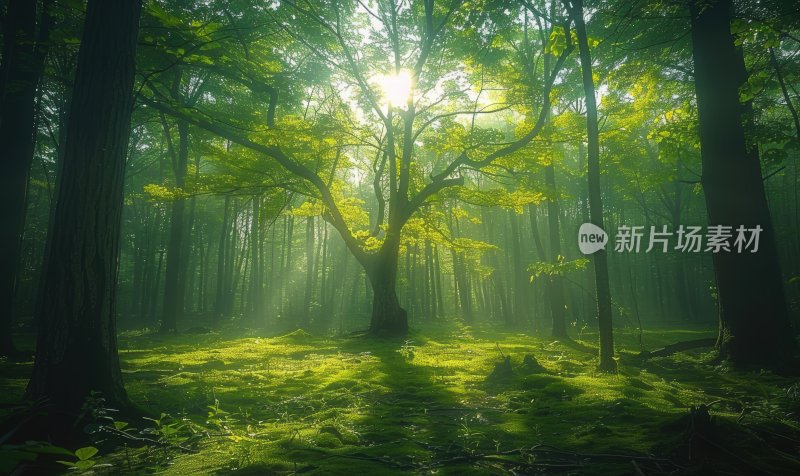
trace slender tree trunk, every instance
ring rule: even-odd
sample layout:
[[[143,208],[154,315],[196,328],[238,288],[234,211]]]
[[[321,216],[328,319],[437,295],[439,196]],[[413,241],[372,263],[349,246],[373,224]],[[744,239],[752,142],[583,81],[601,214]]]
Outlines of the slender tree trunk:
[[[330,316],[329,310],[328,289],[327,285],[328,279],[328,261],[333,258],[328,256],[331,253],[328,241],[328,229],[326,223],[321,220],[322,233],[321,240],[322,251],[321,252],[321,263],[319,267],[320,271],[320,283],[319,290],[321,314],[319,317],[324,320],[327,327]]]
[[[440,259],[439,249],[438,245],[435,245],[433,250],[435,278],[435,288],[436,290],[438,315],[441,317],[445,317],[446,311],[444,304],[442,277]]]
[[[149,296],[148,311],[147,318],[149,322],[155,322],[157,317],[158,299],[159,291],[161,288],[160,284],[163,273],[163,264],[165,252],[162,241],[162,245],[159,247],[158,256],[158,260],[155,272],[156,274]]]
[[[172,201],[172,214],[170,224],[170,232],[167,253],[167,262],[165,274],[163,313],[160,332],[177,332],[177,322],[183,318],[185,299],[185,286],[184,259],[185,247],[184,232],[186,225],[184,218],[186,201],[182,197]],[[185,185],[185,180],[188,162],[188,122],[179,120],[178,124],[179,148],[174,169],[176,187],[182,190]],[[166,135],[170,132],[165,130]]]
[[[438,302],[438,291],[436,286],[435,269],[436,262],[435,262],[433,254],[433,248],[430,240],[425,240],[426,287],[430,298],[430,314],[427,318],[434,319],[438,316],[439,312],[437,308]]]
[[[90,391],[101,392],[108,406],[120,409],[131,408],[123,385],[117,351],[116,321],[116,289],[125,164],[133,102],[134,64],[141,0],[89,0],[80,51],[62,169],[45,274],[42,279],[42,302],[38,310],[39,329],[35,363],[26,393],[30,399],[47,398],[65,414],[77,415]]]
[[[263,312],[261,303],[263,290],[261,283],[260,242],[260,227],[259,223],[260,205],[260,196],[254,196],[252,200],[252,211],[250,231],[251,247],[251,264],[249,305],[250,317],[254,323],[260,322]]]
[[[196,274],[196,264],[197,250],[200,245],[195,227],[196,211],[196,197],[192,196],[189,202],[189,210],[186,228],[188,235],[185,250],[182,254],[182,262],[181,273],[184,290],[184,312],[193,313],[193,306]]]
[[[290,214],[287,218],[285,246],[286,250],[282,284],[282,292],[283,296],[281,300],[283,309],[282,314],[287,315],[292,313],[292,289],[291,285],[292,264],[291,260],[292,258],[294,227],[294,216]]]
[[[226,195],[224,203],[223,218],[217,252],[217,275],[214,314],[214,323],[217,324],[221,318],[225,316],[225,304],[224,304],[227,286],[227,259],[228,255],[227,248],[228,238],[230,234],[229,230],[230,202],[230,197]]]
[[[743,122],[749,107],[739,103],[739,88],[747,79],[742,51],[735,46],[730,30],[732,4],[731,0],[691,3],[692,37],[703,171],[702,181],[707,207],[709,225],[726,225],[735,228],[741,225],[747,228],[762,227],[758,253],[732,251],[713,253],[713,261],[719,299],[719,321],[720,329],[717,347],[721,356],[737,364],[782,364],[794,349],[795,344],[790,326],[774,233],[762,178],[757,147],[748,147]]]
[[[596,100],[592,72],[592,62],[583,15],[583,0],[564,0],[575,26],[580,56],[584,93],[587,111],[588,181],[588,193],[590,222],[603,229],[603,211],[600,181],[600,165],[599,161],[600,151]],[[606,250],[602,249],[591,255],[594,265],[598,316],[599,338],[599,368],[604,371],[612,371],[616,369],[616,362],[613,357],[614,351],[612,320],[612,311],[607,256]]]
[[[521,242],[520,244],[521,235],[519,231],[519,218],[514,210],[508,210],[507,214],[511,228],[512,260],[511,266],[514,277],[513,290],[513,318],[516,323],[527,323],[529,316],[527,297],[530,285],[530,281],[526,277],[526,270],[525,261],[522,257]]]
[[[556,263],[561,255],[561,242],[559,226],[559,219],[560,209],[556,193],[555,171],[552,162],[545,168],[545,181],[553,196],[547,202],[547,207],[550,249],[550,259],[552,263]],[[548,280],[549,301],[552,320],[552,327],[551,332],[553,337],[563,339],[568,338],[566,323],[566,303],[563,279],[557,276],[551,276]]]
[[[304,299],[301,326],[306,327],[311,323],[311,310],[313,298],[313,288],[315,272],[314,259],[314,218],[310,216],[306,218],[306,238],[305,242],[306,262],[306,278]]]

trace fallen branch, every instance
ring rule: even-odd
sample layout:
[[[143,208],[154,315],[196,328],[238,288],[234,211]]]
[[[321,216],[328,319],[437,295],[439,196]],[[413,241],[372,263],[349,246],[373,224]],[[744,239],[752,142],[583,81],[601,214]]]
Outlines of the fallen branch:
[[[642,351],[638,356],[639,358],[646,359],[654,357],[662,357],[669,356],[678,352],[697,348],[710,347],[714,346],[716,342],[716,338],[705,338],[703,339],[698,339],[680,342],[668,345],[662,348],[652,351]]]

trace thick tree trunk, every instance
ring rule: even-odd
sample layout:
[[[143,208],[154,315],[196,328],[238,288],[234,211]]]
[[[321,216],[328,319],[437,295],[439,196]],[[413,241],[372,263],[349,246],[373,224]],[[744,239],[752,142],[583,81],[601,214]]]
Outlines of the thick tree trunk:
[[[366,267],[369,280],[372,287],[373,297],[370,333],[374,335],[402,336],[408,333],[408,320],[406,310],[401,307],[396,292],[399,250],[399,231],[396,236],[388,236],[380,251]]]
[[[588,177],[588,193],[590,222],[603,229],[603,211],[601,194],[599,157],[600,153],[596,100],[592,72],[592,62],[583,14],[583,0],[564,0],[574,23],[578,42],[587,115]],[[595,252],[592,256],[594,265],[598,316],[599,340],[599,368],[604,371],[612,371],[616,369],[616,362],[613,357],[614,351],[612,321],[612,311],[607,256],[605,249]]]
[[[89,0],[75,83],[73,104],[70,112],[63,164],[45,273],[42,278],[42,301],[37,311],[39,326],[35,364],[26,395],[32,399],[47,398],[65,414],[78,415],[85,398],[93,391],[101,392],[109,407],[127,409],[129,403],[122,381],[117,351],[116,322],[116,287],[125,163],[133,99],[134,64],[141,0]]]
[[[4,156],[0,182],[0,246],[3,250],[0,254],[0,355],[8,356],[15,352],[12,339],[12,328],[14,317],[14,301],[21,257],[21,238],[24,226],[28,181],[35,143],[34,119],[36,93],[46,54],[46,47],[52,21],[47,11],[53,1],[45,1],[42,5],[43,10],[40,16],[39,37],[36,42],[36,18],[37,2],[29,0],[12,0],[8,3],[4,25],[3,61],[0,72],[0,148]]]
[[[737,364],[779,364],[794,351],[794,342],[788,316],[774,233],[762,179],[757,147],[747,145],[743,121],[747,107],[739,103],[739,88],[747,79],[742,51],[735,46],[730,30],[732,2],[728,0],[691,4],[693,50],[703,169],[702,182],[707,205],[709,225],[727,225],[735,228],[743,224],[747,228],[762,227],[758,252],[717,252],[713,257],[719,300],[719,320],[720,330],[717,345],[721,357],[726,358]]]

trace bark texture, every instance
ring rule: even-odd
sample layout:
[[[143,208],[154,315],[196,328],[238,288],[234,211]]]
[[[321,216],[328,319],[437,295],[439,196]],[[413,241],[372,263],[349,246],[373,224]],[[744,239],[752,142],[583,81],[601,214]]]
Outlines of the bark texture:
[[[24,226],[28,182],[35,144],[34,133],[36,93],[47,51],[47,41],[52,24],[52,19],[47,11],[53,1],[44,1],[37,16],[37,2],[29,0],[10,0],[7,6],[4,28],[3,61],[0,67],[0,148],[3,152],[2,169],[0,173],[0,223],[0,247],[3,251],[0,255],[0,355],[8,356],[15,353],[11,333],[15,314],[14,301],[20,266],[21,240]],[[39,32],[35,30],[39,17]]]
[[[710,2],[694,2],[691,6],[693,52],[703,171],[701,180],[706,200],[709,225],[730,225],[734,229],[740,225],[750,228],[762,227],[758,253],[718,251],[713,257],[718,295],[719,331],[717,346],[721,357],[738,364],[782,364],[795,348],[790,326],[772,222],[762,179],[757,147],[746,142],[745,125],[751,123],[748,114],[751,105],[739,102],[739,88],[747,79],[743,53],[735,44],[730,29],[732,2],[728,0],[717,0]]]
[[[76,415],[89,392],[100,391],[109,406],[126,409],[129,403],[123,386],[118,357],[115,318],[117,267],[125,165],[133,100],[134,64],[141,0],[89,0],[65,144],[63,171],[60,181],[42,284],[42,301],[37,312],[39,327],[35,365],[27,391],[28,398],[47,398],[65,414]]]
[[[592,63],[585,23],[583,19],[583,0],[567,0],[566,5],[574,22],[579,49],[584,93],[587,112],[587,139],[588,193],[590,220],[594,225],[604,228],[599,158],[600,152],[598,121],[592,70]],[[597,313],[599,333],[599,366],[602,371],[612,371],[616,369],[616,362],[613,357],[614,351],[612,321],[612,311],[607,256],[605,249],[598,251],[592,255],[595,277],[597,304]]]

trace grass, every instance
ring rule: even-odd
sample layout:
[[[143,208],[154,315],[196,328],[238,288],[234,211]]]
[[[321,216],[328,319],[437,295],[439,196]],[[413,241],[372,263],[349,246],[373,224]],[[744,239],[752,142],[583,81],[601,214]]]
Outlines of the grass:
[[[683,469],[688,475],[711,467],[734,474],[787,473],[800,472],[795,402],[787,392],[793,380],[765,372],[742,372],[708,364],[705,354],[689,352],[638,362],[638,335],[623,328],[615,331],[621,365],[617,374],[600,374],[595,371],[594,335],[572,344],[516,333],[506,333],[454,325],[430,325],[404,340],[312,336],[300,330],[280,337],[265,337],[255,331],[169,336],[138,332],[123,333],[119,343],[125,383],[132,400],[154,414],[165,414],[159,421],[128,422],[127,432],[134,428],[165,445],[108,446],[97,457],[95,472],[128,473],[251,475],[272,474],[632,474],[634,464],[646,471]],[[718,433],[704,460],[687,462],[688,408],[710,402]],[[2,362],[0,390],[10,402],[21,395],[31,364]],[[644,343],[650,350],[676,341],[713,336],[713,330],[662,330],[644,332]],[[502,381],[486,379],[503,354],[510,357],[515,374]],[[529,374],[521,364],[525,354],[533,355],[547,371]],[[648,461],[646,455],[657,455],[663,462]]]

